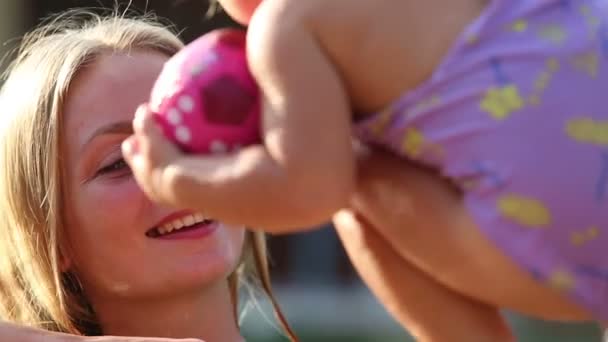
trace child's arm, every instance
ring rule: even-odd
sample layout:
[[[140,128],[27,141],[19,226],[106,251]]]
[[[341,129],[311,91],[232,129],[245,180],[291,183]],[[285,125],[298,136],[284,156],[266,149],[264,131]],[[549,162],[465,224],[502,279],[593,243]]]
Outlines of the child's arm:
[[[208,216],[229,223],[239,223],[273,232],[287,231],[312,226],[329,220],[332,214],[345,205],[353,187],[355,169],[351,141],[351,114],[347,95],[338,73],[318,44],[313,34],[305,25],[297,4],[307,2],[270,0],[262,3],[250,25],[248,39],[250,66],[265,96],[263,120],[265,146],[250,147],[233,156],[184,156],[168,166],[154,186],[166,188],[152,191],[158,199],[179,206],[200,210]],[[143,177],[134,170],[141,184]]]

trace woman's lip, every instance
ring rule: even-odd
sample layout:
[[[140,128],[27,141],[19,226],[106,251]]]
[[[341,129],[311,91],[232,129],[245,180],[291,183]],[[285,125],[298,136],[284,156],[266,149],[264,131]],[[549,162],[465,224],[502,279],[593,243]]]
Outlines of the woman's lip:
[[[206,237],[212,234],[216,231],[219,226],[219,222],[215,221],[210,221],[212,222],[206,223],[202,222],[195,225],[190,228],[186,228],[182,230],[177,230],[167,234],[156,237],[154,237],[155,239],[168,240],[190,240],[201,239]]]

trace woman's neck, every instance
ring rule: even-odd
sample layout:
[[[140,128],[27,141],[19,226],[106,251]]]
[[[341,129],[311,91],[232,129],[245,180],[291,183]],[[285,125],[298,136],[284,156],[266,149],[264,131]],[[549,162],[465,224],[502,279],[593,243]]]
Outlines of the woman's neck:
[[[223,283],[206,289],[195,294],[183,294],[179,296],[154,300],[149,299],[136,301],[127,300],[121,301],[113,301],[104,300],[94,304],[97,316],[103,329],[104,335],[181,338],[193,338],[202,339],[207,342],[240,342],[244,341],[240,334],[234,315],[232,299],[227,284]]]

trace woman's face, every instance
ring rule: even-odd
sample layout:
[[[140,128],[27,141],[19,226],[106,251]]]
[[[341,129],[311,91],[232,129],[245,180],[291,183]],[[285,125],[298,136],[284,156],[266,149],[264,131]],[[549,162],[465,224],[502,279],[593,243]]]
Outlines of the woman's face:
[[[134,51],[129,55],[117,53],[104,55],[80,72],[71,87],[64,110],[63,142],[62,151],[66,180],[64,202],[68,248],[67,267],[76,274],[92,300],[135,297],[152,299],[204,287],[218,281],[224,281],[237,264],[243,246],[244,234],[243,229],[206,221],[200,223],[202,214],[175,210],[151,203],[140,190],[121,156],[120,143],[131,134],[131,121],[137,106],[148,100],[151,88],[167,57],[159,53]],[[173,231],[167,234],[170,226]]]

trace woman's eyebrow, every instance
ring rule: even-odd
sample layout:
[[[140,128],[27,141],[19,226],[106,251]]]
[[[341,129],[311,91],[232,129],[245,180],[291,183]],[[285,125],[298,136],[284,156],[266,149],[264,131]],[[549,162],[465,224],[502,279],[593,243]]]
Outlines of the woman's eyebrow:
[[[100,127],[92,133],[90,137],[86,141],[82,148],[83,150],[88,145],[97,137],[101,135],[112,134],[126,134],[130,135],[133,134],[133,129],[131,121],[120,121],[118,122],[114,122],[104,126]]]

